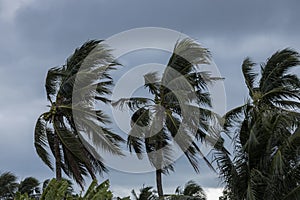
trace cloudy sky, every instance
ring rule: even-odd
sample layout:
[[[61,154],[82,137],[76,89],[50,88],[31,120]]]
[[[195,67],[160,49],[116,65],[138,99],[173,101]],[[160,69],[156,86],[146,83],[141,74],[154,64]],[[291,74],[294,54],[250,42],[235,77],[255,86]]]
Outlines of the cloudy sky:
[[[215,62],[222,76],[226,78],[224,82],[227,99],[227,109],[240,105],[246,100],[247,94],[241,73],[240,66],[242,61],[246,56],[250,56],[258,63],[264,62],[266,58],[276,51],[288,47],[300,51],[300,15],[299,10],[300,4],[299,0],[267,0],[263,1],[257,0],[248,1],[232,0],[223,1],[219,0],[212,1],[190,0],[183,1],[166,0],[162,1],[156,0],[130,0],[126,1],[108,0],[73,1],[69,0],[53,0],[49,1],[27,0],[0,0],[0,135],[0,172],[12,171],[21,179],[27,176],[33,176],[42,180],[55,176],[36,155],[33,145],[33,131],[36,118],[48,108],[44,88],[44,81],[47,70],[51,67],[63,64],[66,58],[72,53],[74,49],[90,39],[105,39],[115,34],[135,28],[148,27],[159,27],[171,29],[187,35],[197,40],[211,51]],[[173,192],[178,185],[182,185],[189,180],[193,179],[203,186],[209,194],[209,199],[216,199],[213,193],[220,190],[222,186],[216,175],[203,164],[200,174],[195,174],[190,166],[182,159],[177,162],[176,172],[164,177],[165,192]],[[125,195],[133,188],[140,188],[143,184],[154,185],[154,173],[133,174],[111,169],[110,174],[103,177],[111,180],[113,190],[118,194]]]

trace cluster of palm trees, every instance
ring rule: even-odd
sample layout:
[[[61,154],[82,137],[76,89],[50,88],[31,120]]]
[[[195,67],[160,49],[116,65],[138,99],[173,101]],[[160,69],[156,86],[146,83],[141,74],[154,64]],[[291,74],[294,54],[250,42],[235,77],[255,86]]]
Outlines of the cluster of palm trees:
[[[5,172],[0,175],[0,199],[7,200],[34,200],[38,199],[43,200],[48,200],[69,199],[76,200],[99,199],[107,200],[111,199],[122,200],[131,200],[130,196],[126,197],[114,197],[113,193],[110,189],[109,179],[99,184],[98,184],[96,179],[92,181],[87,189],[84,193],[80,192],[79,194],[74,191],[72,181],[63,178],[59,181],[56,179],[48,180],[50,179],[45,180],[42,184],[34,177],[28,177],[18,183],[17,178],[13,173],[9,172]],[[167,199],[172,200],[184,199],[195,200],[206,200],[206,195],[204,191],[201,186],[192,181],[188,181],[182,189],[179,185],[174,194],[165,195]],[[150,186],[143,186],[140,190],[138,194],[132,189],[132,194],[133,200],[157,200],[158,198],[157,192]]]
[[[202,187],[195,182],[193,181],[188,181],[184,186],[183,188],[179,186],[176,189],[174,194],[166,194],[164,195],[165,199],[172,200],[206,200],[207,198],[206,194]],[[134,199],[135,200],[156,200],[159,198],[156,191],[150,186],[143,186],[140,190],[138,196],[137,194],[133,189],[132,191],[132,195]]]
[[[26,194],[30,197],[34,197],[38,195],[41,191],[39,186],[40,184],[38,180],[36,178],[32,177],[27,177],[23,180],[19,182],[18,183],[18,178],[13,173],[9,172],[5,172],[1,174],[0,175],[0,199],[5,199],[9,200],[10,199],[14,199],[14,198],[17,193],[22,194]]]
[[[98,152],[99,147],[115,156],[123,156],[121,145],[126,141],[130,152],[134,152],[140,160],[145,154],[156,171],[157,192],[160,199],[164,198],[162,182],[162,175],[174,170],[173,148],[175,144],[185,156],[196,172],[199,172],[199,159],[204,158],[209,167],[214,168],[211,162],[205,158],[200,149],[200,144],[204,141],[215,149],[214,154],[217,167],[226,187],[226,195],[230,199],[297,199],[300,194],[300,161],[299,154],[300,130],[299,126],[300,88],[300,82],[297,76],[290,69],[299,65],[299,54],[291,49],[285,49],[277,52],[270,57],[265,64],[261,64],[261,74],[254,70],[255,64],[248,58],[243,61],[242,68],[246,85],[249,91],[249,99],[246,104],[229,111],[222,119],[212,111],[212,103],[208,88],[208,84],[219,81],[221,77],[213,77],[207,72],[199,71],[198,65],[209,64],[211,57],[210,52],[191,39],[184,39],[177,42],[167,65],[161,75],[153,72],[144,75],[144,87],[149,91],[149,95],[137,97],[122,98],[112,103],[109,98],[113,85],[112,70],[116,70],[118,65],[108,48],[100,41],[89,41],[76,50],[67,60],[63,66],[52,68],[48,71],[45,84],[47,97],[50,103],[50,109],[38,118],[35,129],[35,148],[42,161],[51,169],[55,169],[57,181],[62,179],[62,171],[68,176],[73,178],[83,189],[85,176],[90,175],[91,179],[96,179],[96,173],[108,172],[104,160]],[[109,117],[97,105],[111,104],[119,108],[127,108],[133,112],[131,119],[131,129],[126,140],[109,128],[111,122]],[[225,140],[219,135],[222,131],[234,140],[235,147],[232,156],[223,144]],[[49,151],[53,154],[55,165],[51,161]]]

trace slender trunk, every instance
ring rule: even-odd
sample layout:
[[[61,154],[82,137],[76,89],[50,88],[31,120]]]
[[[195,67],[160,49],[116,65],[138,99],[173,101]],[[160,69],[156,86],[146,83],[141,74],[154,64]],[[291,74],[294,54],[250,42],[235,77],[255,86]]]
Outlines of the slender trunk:
[[[56,174],[56,178],[59,182],[62,178],[61,165],[61,154],[60,156],[59,142],[58,137],[55,133],[54,136],[54,145],[55,161]]]
[[[163,199],[163,194],[162,179],[162,173],[161,169],[157,169],[156,172],[156,181],[157,189],[159,197],[160,200]]]
[[[164,158],[162,154],[163,143],[162,143],[164,139],[162,134],[164,134],[162,130],[161,130],[163,127],[163,123],[164,119],[163,118],[164,114],[164,110],[162,106],[160,105],[159,109],[156,116],[156,120],[157,120],[155,123],[157,126],[155,130],[156,138],[155,152],[156,156],[156,177],[157,191],[159,196],[159,200],[163,200],[164,199],[163,195],[162,176],[162,171],[164,163]]]

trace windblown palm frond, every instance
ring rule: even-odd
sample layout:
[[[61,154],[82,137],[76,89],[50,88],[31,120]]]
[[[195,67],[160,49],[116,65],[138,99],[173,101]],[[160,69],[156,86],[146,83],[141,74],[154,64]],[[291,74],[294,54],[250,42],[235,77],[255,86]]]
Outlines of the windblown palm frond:
[[[252,97],[255,90],[255,85],[254,87],[255,80],[258,74],[254,72],[253,73],[253,68],[255,65],[256,64],[249,59],[251,58],[246,58],[243,63],[242,66],[242,71],[244,76],[245,82],[247,86],[250,93],[249,93],[251,97]]]

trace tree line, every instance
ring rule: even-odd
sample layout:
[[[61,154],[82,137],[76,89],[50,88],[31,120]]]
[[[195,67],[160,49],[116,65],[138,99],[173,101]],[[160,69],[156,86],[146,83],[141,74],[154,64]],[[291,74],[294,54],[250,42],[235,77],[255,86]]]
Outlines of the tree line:
[[[117,200],[131,200],[130,196],[124,197],[116,197],[110,189],[110,184],[108,179],[99,184],[95,178],[90,184],[85,192],[76,193],[73,188],[72,181],[64,178],[58,181],[57,179],[47,179],[40,183],[36,178],[32,177],[27,177],[23,180],[18,183],[17,178],[12,172],[5,172],[0,175],[0,199],[11,200],[54,200],[58,199],[77,200],[97,199],[104,200],[112,199]],[[165,195],[168,199],[173,200],[183,199],[206,200],[206,195],[202,187],[193,181],[189,181],[182,187],[178,186],[176,189],[174,194],[169,194]],[[154,200],[158,199],[157,192],[150,186],[144,186],[138,191],[138,193],[134,190],[131,191],[131,195],[134,200]]]
[[[299,126],[300,88],[300,81],[294,70],[300,64],[299,53],[289,48],[277,51],[258,67],[250,58],[246,58],[241,66],[245,84],[249,93],[246,103],[227,112],[223,117],[212,111],[212,101],[209,91],[209,84],[213,84],[217,81],[222,81],[223,77],[213,77],[209,72],[199,71],[199,66],[211,63],[210,51],[193,40],[186,38],[177,42],[162,75],[155,72],[144,74],[144,87],[149,94],[142,96],[125,97],[115,101],[109,99],[113,86],[114,80],[111,72],[118,69],[121,64],[116,61],[109,48],[100,41],[93,40],[85,43],[70,56],[64,65],[50,69],[47,75],[45,85],[48,100],[50,104],[48,111],[39,116],[35,127],[34,142],[37,154],[50,169],[55,170],[57,182],[62,181],[62,171],[84,188],[84,180],[87,175],[96,180],[96,174],[106,173],[108,170],[102,157],[97,151],[97,147],[116,156],[123,156],[121,145],[126,142],[129,151],[135,153],[140,160],[146,155],[155,170],[157,198],[161,199],[168,198],[163,191],[162,176],[175,170],[173,155],[174,142],[197,173],[199,172],[199,161],[202,157],[211,169],[218,172],[225,188],[221,199],[242,200],[275,199],[300,199],[300,193],[300,130]],[[131,111],[131,129],[126,140],[110,128],[111,122],[110,117],[104,113],[103,109],[96,108],[95,104],[100,102],[102,106],[109,104],[120,109],[127,109]],[[204,143],[213,147],[213,162],[206,158],[200,148]],[[224,142],[224,134],[232,140],[234,145],[233,151],[226,149]],[[54,164],[51,159],[50,154],[54,156]]]

